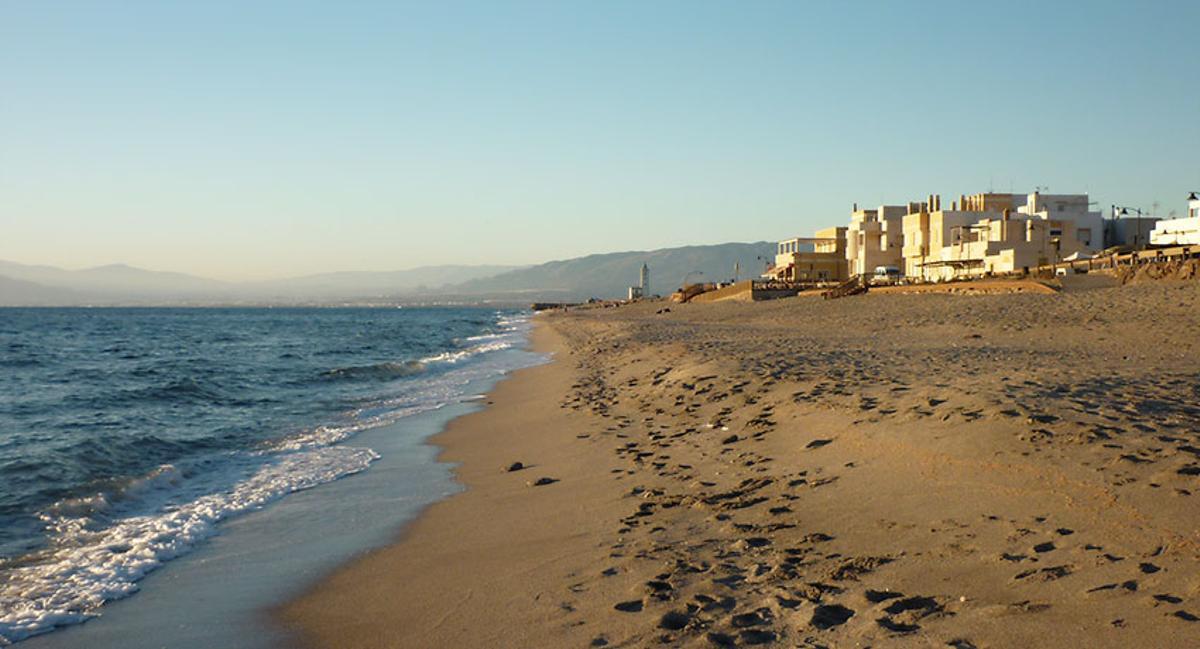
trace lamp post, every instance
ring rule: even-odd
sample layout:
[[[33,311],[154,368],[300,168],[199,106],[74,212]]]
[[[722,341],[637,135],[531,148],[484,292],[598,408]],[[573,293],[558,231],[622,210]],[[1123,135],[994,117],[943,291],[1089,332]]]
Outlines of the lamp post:
[[[1136,228],[1134,238],[1134,248],[1139,249],[1141,231],[1140,228],[1140,222],[1143,212],[1140,208],[1120,207],[1119,215],[1123,216],[1128,215],[1131,210],[1137,214],[1136,223]]]

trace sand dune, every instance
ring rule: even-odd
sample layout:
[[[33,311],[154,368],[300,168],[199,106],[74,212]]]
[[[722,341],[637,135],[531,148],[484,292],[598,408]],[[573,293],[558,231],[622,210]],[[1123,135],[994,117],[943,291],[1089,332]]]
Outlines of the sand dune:
[[[550,315],[542,319],[536,344],[557,354],[556,363],[523,371],[497,388],[486,411],[457,420],[438,440],[469,490],[431,508],[398,542],[343,569],[281,613],[316,647],[800,646],[805,647],[1164,647],[1200,645],[1200,283],[1163,283],[1041,295],[871,295],[825,302],[801,298],[754,304],[644,305]]]

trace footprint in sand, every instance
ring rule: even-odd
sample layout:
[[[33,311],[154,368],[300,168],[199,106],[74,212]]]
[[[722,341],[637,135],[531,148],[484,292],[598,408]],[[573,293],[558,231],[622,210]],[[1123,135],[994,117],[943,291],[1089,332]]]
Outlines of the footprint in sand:
[[[692,613],[684,611],[671,611],[666,613],[660,618],[659,627],[668,630],[681,630],[687,627],[692,619]]]
[[[855,611],[841,605],[835,604],[817,606],[814,610],[809,624],[821,630],[826,630],[843,624],[855,615]]]

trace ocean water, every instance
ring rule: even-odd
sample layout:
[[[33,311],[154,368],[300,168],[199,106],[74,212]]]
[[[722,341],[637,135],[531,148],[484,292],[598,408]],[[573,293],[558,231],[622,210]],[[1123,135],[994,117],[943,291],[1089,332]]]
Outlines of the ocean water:
[[[287,502],[286,496],[368,470],[381,458],[377,448],[414,455],[408,465],[391,463],[414,476],[433,459],[391,439],[423,414],[471,401],[482,382],[532,363],[531,355],[514,351],[527,339],[528,319],[522,312],[475,308],[397,309],[0,309],[0,646],[90,619],[103,612],[105,604],[135,594],[143,577],[173,559],[189,554],[244,514]],[[390,479],[387,489],[405,490],[403,479]],[[285,570],[282,556],[272,569]]]

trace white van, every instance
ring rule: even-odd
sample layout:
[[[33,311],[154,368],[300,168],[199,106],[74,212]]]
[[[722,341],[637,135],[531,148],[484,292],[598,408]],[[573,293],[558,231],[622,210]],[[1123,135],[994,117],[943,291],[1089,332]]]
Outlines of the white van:
[[[895,284],[899,283],[901,277],[901,273],[899,268],[895,266],[876,266],[872,279],[872,283],[877,284]]]

